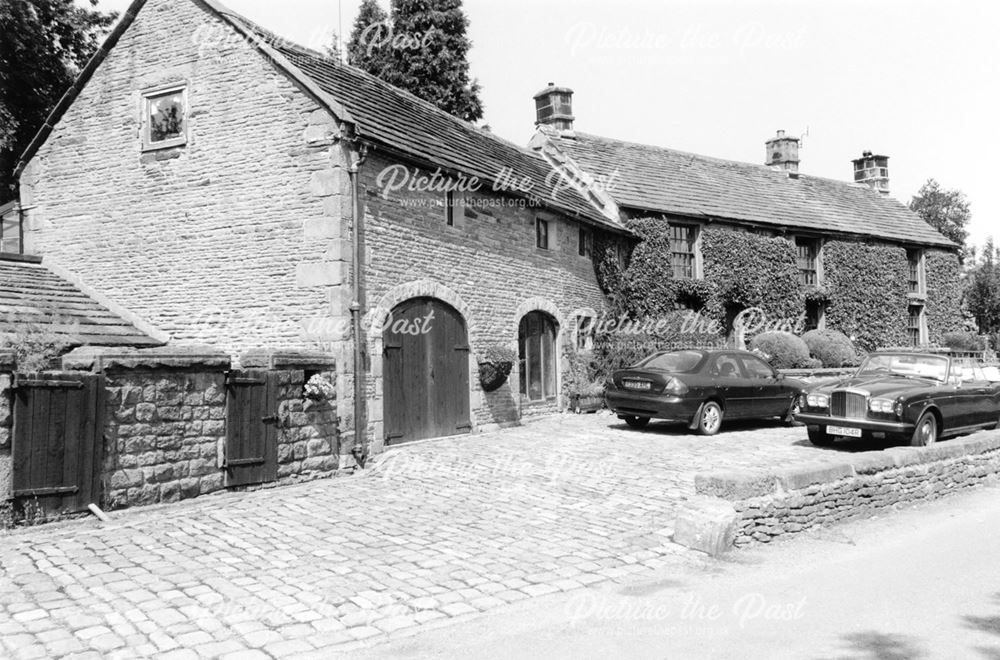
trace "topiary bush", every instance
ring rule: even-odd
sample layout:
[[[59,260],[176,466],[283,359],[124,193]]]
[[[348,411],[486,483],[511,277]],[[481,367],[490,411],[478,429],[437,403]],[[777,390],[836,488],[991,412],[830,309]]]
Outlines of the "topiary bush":
[[[777,369],[808,368],[816,366],[816,361],[810,357],[809,348],[801,338],[791,333],[785,332],[765,332],[755,336],[751,341],[749,346],[751,350],[755,351]]]
[[[841,332],[830,330],[817,330],[804,333],[801,338],[807,346],[811,356],[819,361],[823,367],[836,368],[854,366],[858,365],[860,361],[857,352],[849,338]]]

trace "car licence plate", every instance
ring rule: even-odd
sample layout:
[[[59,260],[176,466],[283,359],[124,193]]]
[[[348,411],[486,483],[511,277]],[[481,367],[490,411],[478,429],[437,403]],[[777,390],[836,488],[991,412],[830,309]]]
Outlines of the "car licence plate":
[[[626,389],[643,390],[651,390],[651,382],[647,381],[631,380],[623,380],[623,385]]]
[[[834,426],[827,426],[826,430],[829,435],[842,436],[859,438],[862,437],[862,429],[857,428]]]

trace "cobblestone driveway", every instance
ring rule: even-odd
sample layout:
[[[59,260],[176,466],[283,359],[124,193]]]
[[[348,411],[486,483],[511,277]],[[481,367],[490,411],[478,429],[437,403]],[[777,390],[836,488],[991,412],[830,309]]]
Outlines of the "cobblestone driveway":
[[[111,524],[79,520],[0,535],[0,655],[26,659],[82,654],[78,657],[323,657],[333,647],[471,615],[521,599],[578,587],[663,565],[668,555],[685,552],[669,541],[676,506],[693,493],[693,473],[710,468],[742,467],[821,458],[832,454],[807,445],[804,428],[787,428],[776,423],[730,429],[712,438],[689,435],[686,430],[653,424],[644,432],[631,431],[611,415],[562,416],[495,433],[436,440],[394,449],[365,473],[251,493],[227,493],[162,507],[117,512]]]

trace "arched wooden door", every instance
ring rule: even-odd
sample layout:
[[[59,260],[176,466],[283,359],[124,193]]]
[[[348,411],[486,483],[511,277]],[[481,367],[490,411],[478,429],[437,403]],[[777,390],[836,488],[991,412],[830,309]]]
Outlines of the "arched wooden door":
[[[383,330],[384,353],[383,368],[384,422],[386,445],[424,438],[452,435],[470,431],[469,376],[469,344],[464,320],[456,310],[443,302],[430,298],[414,298],[406,301],[394,308]]]

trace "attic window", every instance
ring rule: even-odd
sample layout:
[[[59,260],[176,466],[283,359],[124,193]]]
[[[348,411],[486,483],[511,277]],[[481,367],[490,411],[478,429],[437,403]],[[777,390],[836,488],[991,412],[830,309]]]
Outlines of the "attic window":
[[[143,92],[143,148],[147,150],[173,147],[187,144],[187,115],[188,109],[186,87],[182,85]]]

